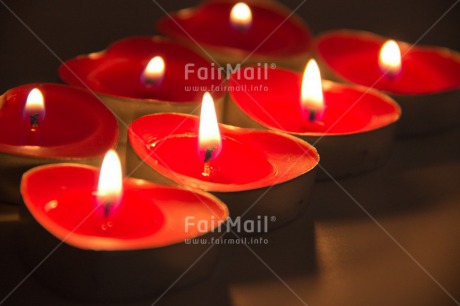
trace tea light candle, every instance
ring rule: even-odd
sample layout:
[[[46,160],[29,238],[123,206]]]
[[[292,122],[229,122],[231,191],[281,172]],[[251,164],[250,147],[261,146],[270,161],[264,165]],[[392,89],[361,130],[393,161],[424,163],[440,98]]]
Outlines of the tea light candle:
[[[246,92],[233,91],[229,93],[231,101],[228,106],[227,122],[238,126],[269,129],[288,133],[314,144],[321,156],[321,166],[333,177],[337,178],[370,170],[384,163],[388,156],[394,137],[395,125],[401,114],[400,108],[391,98],[376,91],[357,86],[342,85],[321,79],[320,73],[315,61],[311,60],[307,66],[303,75],[292,71],[281,69],[270,70],[266,80],[240,78],[244,73],[234,73],[230,79],[229,86],[237,84],[249,87],[262,84],[268,91]],[[324,179],[330,176],[320,170],[319,177]]]
[[[197,238],[205,240],[221,234],[213,231],[225,221],[228,215],[227,207],[213,196],[199,191],[192,191],[177,187],[158,186],[142,180],[130,179],[122,180],[121,168],[116,154],[112,151],[107,154],[100,171],[94,167],[72,164],[60,164],[41,166],[28,171],[22,180],[21,191],[25,206],[21,214],[21,254],[28,266],[33,267],[42,263],[34,274],[46,285],[65,294],[80,298],[110,300],[139,298],[164,291],[205,252],[209,245],[203,244],[186,245],[185,239]],[[211,272],[217,255],[214,250],[204,256],[178,285],[183,285],[198,280]],[[195,222],[186,222],[192,216]]]
[[[299,17],[295,15],[288,17],[291,13],[288,9],[275,1],[250,1],[237,3],[233,1],[208,1],[198,7],[183,10],[162,19],[157,24],[158,30],[166,35],[184,43],[223,65],[230,64],[238,64],[244,61],[244,64],[270,63],[295,69],[299,69],[311,55],[311,35],[308,28]]]
[[[270,229],[293,219],[304,206],[314,181],[314,169],[319,159],[315,149],[307,143],[294,137],[276,132],[251,130],[218,124],[214,115],[211,96],[204,94],[201,118],[195,116],[175,113],[156,114],[142,117],[132,123],[129,129],[130,148],[134,151],[128,154],[127,166],[129,171],[133,171],[133,176],[161,182],[184,185],[211,192],[227,204],[233,220],[240,216],[242,221],[275,217],[276,221],[266,225]]]
[[[318,37],[316,44],[317,55],[329,77],[343,82],[354,83],[375,88],[391,95],[400,105],[403,111],[403,115],[399,124],[399,134],[418,134],[440,130],[450,127],[459,123],[460,103],[460,54],[451,50],[437,47],[413,46],[403,42],[393,41],[388,45],[388,39],[368,32],[344,30],[326,33]]]
[[[218,68],[196,53],[180,45],[160,37],[134,37],[118,41],[111,45],[107,50],[78,57],[68,61],[59,68],[59,75],[67,83],[82,87],[87,87],[98,94],[102,100],[119,118],[121,131],[120,142],[125,145],[127,138],[127,126],[134,120],[146,114],[165,112],[198,113],[201,97],[205,91],[215,91],[217,115],[222,115],[224,91],[220,87],[225,82],[225,77],[219,78]],[[213,75],[217,77],[206,77]]]
[[[95,97],[86,91],[68,86],[55,84],[28,84],[9,90],[0,97],[0,169],[0,198],[1,202],[20,203],[19,185],[23,173],[34,166],[50,163],[71,162],[86,164],[99,164],[106,151],[116,146],[119,132],[115,118],[109,110]]]

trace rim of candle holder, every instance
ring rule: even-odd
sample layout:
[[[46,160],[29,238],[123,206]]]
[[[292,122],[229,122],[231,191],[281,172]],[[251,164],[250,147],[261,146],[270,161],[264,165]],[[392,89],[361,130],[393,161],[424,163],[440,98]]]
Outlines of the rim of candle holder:
[[[202,96],[198,94],[202,91],[197,91],[194,99],[181,100],[175,101],[171,99],[145,98],[139,98],[126,95],[121,95],[95,89],[87,83],[87,76],[98,67],[96,66],[86,71],[84,76],[75,72],[70,66],[77,65],[82,61],[93,60],[99,60],[113,55],[113,50],[117,51],[119,46],[127,42],[138,40],[152,41],[154,43],[165,43],[174,45],[205,62],[211,64],[212,62],[198,52],[168,37],[158,35],[150,36],[144,36],[140,35],[120,39],[113,42],[105,49],[87,54],[79,55],[64,62],[58,69],[58,74],[61,80],[70,85],[79,88],[84,88],[94,92],[99,96],[106,97],[123,101],[127,101],[141,103],[153,103],[174,105],[187,105],[201,103]],[[218,91],[213,91],[213,96],[217,99],[223,98],[226,95],[223,89]],[[215,82],[218,86],[225,86],[225,80],[221,82]],[[211,78],[206,85],[195,85],[200,87],[214,85],[210,83]]]
[[[50,83],[30,83],[10,89],[0,96],[0,110],[4,105],[4,99],[11,95],[12,91],[29,88],[57,89],[64,89],[92,100],[85,103],[92,108],[98,108],[101,113],[95,121],[98,125],[97,129],[93,130],[90,134],[77,141],[49,146],[43,146],[37,145],[33,146],[25,145],[15,145],[0,143],[0,153],[38,159],[55,159],[72,161],[73,160],[82,160],[90,158],[97,158],[101,157],[110,149],[115,148],[118,144],[120,129],[116,119],[108,108],[96,97],[84,89],[69,85]],[[113,134],[112,137],[105,137],[103,141],[108,143],[100,151],[94,150],[100,146],[101,138],[97,136],[101,134]],[[81,103],[88,100],[82,99],[78,102]],[[112,123],[107,121],[113,121]]]
[[[382,129],[390,125],[395,124],[401,119],[402,113],[400,105],[390,96],[380,91],[360,85],[352,84],[345,84],[323,79],[322,81],[323,87],[334,85],[334,86],[338,86],[353,89],[362,93],[362,95],[373,95],[393,107],[396,115],[391,121],[380,126],[363,130],[337,133],[331,132],[297,132],[281,129],[281,128],[269,125],[254,117],[249,115],[239,104],[234,97],[232,92],[228,92],[231,100],[230,103],[233,103],[249,120],[254,122],[259,126],[263,128],[287,134],[298,136],[325,137],[340,137],[351,136],[359,134],[363,134]],[[281,70],[285,72],[295,73],[297,74],[298,72],[282,68],[277,68],[277,70]]]
[[[273,159],[269,160],[272,166],[274,171],[260,179],[248,183],[240,184],[231,184],[208,182],[179,173],[157,163],[155,159],[149,156],[147,146],[142,146],[146,153],[147,157],[142,160],[148,167],[168,180],[180,185],[183,185],[213,193],[234,193],[255,190],[292,181],[301,176],[307,174],[316,168],[320,160],[320,156],[315,147],[306,141],[297,137],[279,131],[245,128],[219,123],[222,138],[225,138],[225,131],[233,133],[244,131],[256,135],[260,135],[264,134],[286,139],[291,142],[297,144],[299,151],[302,150],[299,154],[300,158],[307,158],[315,160],[310,164],[305,166],[300,170],[298,166],[291,169],[296,172],[292,175],[292,170],[288,173],[279,173],[273,163],[282,161],[281,157],[277,160]],[[128,133],[130,145],[136,155],[142,159],[132,141],[133,138],[140,139],[144,138],[140,135],[136,135],[131,126],[142,118],[163,116],[167,115],[172,116],[179,116],[191,120],[199,120],[199,116],[179,113],[162,113],[144,116],[134,121],[129,128]],[[154,167],[148,163],[150,160],[156,166]],[[198,130],[192,133],[198,134]]]
[[[369,39],[374,41],[384,42],[390,38],[368,31],[347,29],[340,29],[338,30],[332,30],[323,32],[314,38],[314,50],[313,48],[314,55],[317,60],[322,72],[323,72],[333,81],[344,84],[352,84],[369,88],[368,86],[357,84],[335,71],[335,70],[325,59],[321,52],[319,52],[318,44],[326,38],[339,35],[356,37]],[[408,97],[431,96],[436,97],[436,95],[454,93],[460,90],[460,84],[456,87],[429,92],[411,93],[400,93],[392,92],[387,90],[373,89],[381,92],[393,97],[398,101],[398,97]],[[445,58],[453,59],[460,63],[460,53],[452,49],[446,47],[431,45],[419,45],[415,46],[417,50],[426,51],[433,51],[440,54]],[[406,46],[407,48],[411,48],[412,44],[404,41],[396,40],[398,44]]]
[[[27,181],[30,176],[38,172],[57,167],[74,167],[80,169],[85,169],[97,172],[99,168],[93,166],[68,163],[57,163],[46,165],[38,166],[24,173],[20,188],[25,208],[46,231],[56,238],[77,249],[93,251],[125,251],[162,248],[184,243],[188,239],[197,239],[217,229],[220,225],[225,223],[229,215],[228,207],[219,199],[211,194],[201,190],[197,190],[179,186],[161,185],[144,180],[135,178],[124,178],[131,184],[140,187],[156,189],[175,190],[192,194],[195,194],[207,199],[218,208],[222,222],[218,222],[212,223],[209,231],[200,233],[198,230],[197,235],[186,236],[185,232],[183,238],[159,243],[150,239],[157,234],[153,233],[148,236],[135,239],[126,239],[102,237],[91,235],[78,233],[60,226],[50,219],[41,208],[30,203],[31,199],[27,195]],[[126,241],[131,241],[131,245],[126,245]]]
[[[253,50],[244,50],[239,48],[224,46],[219,46],[214,44],[198,41],[199,46],[197,47],[195,42],[190,40],[187,34],[181,35],[164,28],[164,23],[169,22],[173,18],[181,18],[181,16],[190,16],[210,2],[203,2],[199,6],[182,9],[172,13],[171,16],[164,17],[156,22],[155,26],[157,30],[167,36],[184,44],[190,48],[202,51],[202,48],[210,50],[217,55],[221,53],[235,57],[244,59],[248,54],[252,56],[246,60],[250,60],[252,57],[256,57],[262,61],[268,61],[276,59],[278,57],[283,57],[296,58],[305,54],[311,54],[314,44],[314,39],[308,24],[300,17],[296,14],[292,14],[289,19],[289,21],[293,22],[308,33],[310,41],[306,49],[293,53],[288,51],[271,53],[253,52]],[[257,0],[250,0],[245,2],[250,5],[255,5],[261,8],[270,9],[275,9],[286,15],[287,18],[292,12],[288,7],[277,1]],[[213,3],[232,3],[236,4],[237,2],[230,0],[220,0]]]

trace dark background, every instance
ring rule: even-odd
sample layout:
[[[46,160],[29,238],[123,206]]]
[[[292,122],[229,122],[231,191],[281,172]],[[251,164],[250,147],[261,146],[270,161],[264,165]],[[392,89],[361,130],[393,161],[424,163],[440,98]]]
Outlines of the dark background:
[[[48,46],[60,58],[65,61],[76,56],[104,49],[112,42],[121,38],[136,35],[151,35],[155,33],[154,22],[165,15],[153,0],[113,0],[109,1],[79,0],[56,1],[46,0],[37,1],[23,0],[3,0],[0,4],[0,92],[24,83],[57,81],[56,70],[61,62],[46,48],[5,8],[5,3]],[[451,0],[389,0],[385,1],[367,0],[307,0],[297,12],[309,25],[313,33],[334,29],[346,28],[367,30],[412,43],[418,40],[455,1]],[[459,30],[460,26],[460,5],[458,5],[433,28],[419,43],[432,44],[460,50]],[[168,1],[156,0],[167,11],[174,11],[201,3],[196,0]],[[303,1],[299,0],[284,0],[280,1],[293,10]]]
[[[341,180],[340,184],[349,194],[333,182],[319,182],[315,187],[310,209],[294,222],[268,235],[269,246],[251,246],[255,254],[243,246],[226,247],[213,278],[195,286],[166,294],[157,305],[226,305],[230,306],[277,305],[303,305],[301,300],[310,305],[459,305],[460,291],[460,128],[435,134],[397,140],[392,157],[386,166],[370,173]],[[60,59],[66,60],[81,54],[102,50],[115,40],[129,36],[154,34],[154,21],[165,15],[153,1],[89,1],[38,1],[11,0],[0,3],[0,92],[24,83],[57,81],[56,70],[60,63],[5,7],[5,2]],[[412,43],[419,39],[455,1],[401,0],[376,1],[352,0],[307,0],[298,12],[308,23],[315,34],[328,29],[348,28],[367,30]],[[29,272],[18,259],[14,244],[18,227],[16,207],[0,204],[0,302]],[[45,288],[32,277],[23,283],[3,305],[151,305],[155,298],[117,304],[81,302],[63,297]],[[449,47],[459,51],[460,5],[458,5],[419,42]],[[198,1],[157,1],[168,12],[195,5]],[[302,1],[285,1],[292,10]]]

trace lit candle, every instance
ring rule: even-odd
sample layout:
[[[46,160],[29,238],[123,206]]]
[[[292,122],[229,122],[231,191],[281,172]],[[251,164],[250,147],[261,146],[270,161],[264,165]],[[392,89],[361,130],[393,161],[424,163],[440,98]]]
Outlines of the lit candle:
[[[59,75],[67,83],[85,88],[88,87],[99,95],[104,103],[116,114],[119,120],[120,132],[120,145],[125,147],[127,140],[127,127],[133,120],[147,114],[166,112],[173,112],[198,114],[202,96],[205,91],[215,91],[217,113],[219,118],[223,112],[224,92],[220,87],[226,79],[218,77],[218,68],[203,57],[181,45],[159,37],[136,37],[117,41],[104,51],[78,57],[68,61],[59,68]],[[207,72],[204,77],[200,72]]]
[[[305,140],[315,145],[321,156],[321,166],[333,177],[337,178],[370,170],[383,164],[387,159],[394,138],[395,124],[400,116],[399,106],[390,98],[378,92],[363,87],[342,85],[321,79],[316,61],[312,60],[307,64],[304,74],[282,69],[270,70],[266,80],[244,79],[244,69],[253,69],[254,67],[244,67],[242,73],[235,72],[230,78],[229,86],[237,84],[251,88],[261,85],[269,89],[267,91],[241,92],[236,91],[230,92],[230,101],[226,115],[226,122],[238,126],[269,129],[285,132]],[[318,177],[323,178],[330,177],[321,170]]]
[[[128,151],[127,168],[136,177],[162,182],[189,186],[211,192],[224,201],[229,207],[233,220],[240,216],[242,221],[274,216],[277,222],[268,224],[268,228],[276,227],[294,218],[302,208],[314,181],[314,169],[319,159],[315,149],[307,143],[294,137],[276,132],[251,130],[223,125],[218,125],[213,114],[211,97],[206,94],[203,101],[201,118],[189,115],[170,113],[158,114],[141,117],[132,123],[129,130],[130,147]],[[257,205],[250,207],[256,201]]]
[[[420,134],[444,129],[460,124],[460,100],[460,53],[440,47],[412,46],[406,43],[392,40],[367,32],[347,30],[341,30],[326,33],[318,37],[316,44],[317,55],[322,64],[323,71],[329,78],[344,82],[369,86],[387,93],[399,103],[402,109],[403,115],[398,126],[398,134]]]
[[[114,151],[107,153],[100,172],[97,168],[73,164],[60,164],[41,166],[26,172],[21,184],[21,192],[26,207],[21,213],[21,254],[28,265],[34,267],[41,261],[40,268],[34,273],[43,283],[61,292],[78,298],[107,300],[137,298],[163,292],[174,282],[180,274],[201,258],[200,266],[178,285],[194,282],[212,273],[216,252],[200,258],[209,246],[205,244],[187,245],[184,240],[197,237],[206,241],[219,236],[218,227],[224,223],[228,215],[227,206],[212,196],[202,192],[156,185],[142,180],[126,179],[122,182],[120,163]],[[52,251],[52,256],[47,256]]]
[[[231,1],[208,1],[197,7],[183,10],[162,19],[157,23],[157,27],[160,32],[181,42],[216,61],[224,67],[228,64],[234,65],[242,63],[249,64],[265,63],[297,69],[311,57],[312,37],[308,28],[301,19],[284,6],[274,1],[242,2],[235,3]]]
[[[21,177],[26,170],[38,165],[70,161],[78,163],[95,165],[100,163],[106,151],[116,146],[119,132],[115,118],[112,114],[96,97],[85,91],[68,86],[55,84],[28,84],[9,90],[0,97],[0,168],[9,170],[0,170],[0,198],[1,202],[20,203],[19,185]]]

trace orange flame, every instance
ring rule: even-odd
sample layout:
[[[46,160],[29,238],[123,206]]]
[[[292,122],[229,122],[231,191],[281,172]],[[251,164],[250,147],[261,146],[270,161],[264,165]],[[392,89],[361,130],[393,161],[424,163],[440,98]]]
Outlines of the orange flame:
[[[384,71],[392,75],[397,75],[401,70],[401,54],[400,49],[396,41],[392,40],[388,40],[382,47],[380,51],[379,58],[379,65],[382,71]]]
[[[235,4],[232,9],[230,15],[230,20],[232,25],[238,29],[247,30],[250,26],[252,23],[252,13],[250,8],[246,3],[240,2],[236,4]]]
[[[165,70],[165,64],[164,59],[160,56],[155,56],[150,60],[145,69],[143,73],[143,78],[144,82],[147,86],[151,86],[160,82],[161,82],[164,76]]]
[[[103,160],[100,172],[98,184],[97,195],[97,199],[98,203],[104,205],[105,209],[105,215],[108,216],[109,210],[116,206],[120,203],[123,191],[122,184],[123,179],[122,176],[121,166],[119,158],[117,154],[114,150],[109,150],[106,154]]]
[[[311,59],[307,64],[304,72],[302,80],[301,93],[301,106],[309,121],[320,120],[325,107],[323,94],[322,83],[319,67],[314,59]]]
[[[205,162],[209,161],[214,158],[221,152],[222,142],[215,110],[214,103],[212,96],[207,92],[206,92],[203,97],[201,109],[198,140],[199,155],[203,160]]]

